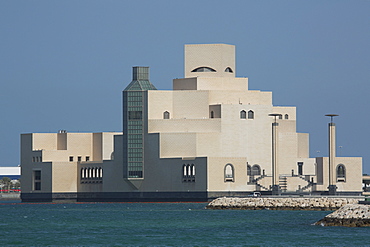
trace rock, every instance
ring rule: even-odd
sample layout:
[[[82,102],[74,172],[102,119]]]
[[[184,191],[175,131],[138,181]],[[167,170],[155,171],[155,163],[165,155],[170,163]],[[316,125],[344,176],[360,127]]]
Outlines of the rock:
[[[283,210],[334,210],[338,209],[343,206],[349,204],[354,204],[358,202],[358,199],[350,198],[329,198],[325,197],[317,198],[316,197],[312,198],[233,198],[221,197],[223,198],[218,198],[210,202],[205,208],[212,209],[246,209],[253,210],[260,209]]]
[[[336,211],[328,215],[322,219],[315,223],[315,225],[330,226],[340,226],[355,227],[370,226],[370,205],[354,204],[346,204]]]

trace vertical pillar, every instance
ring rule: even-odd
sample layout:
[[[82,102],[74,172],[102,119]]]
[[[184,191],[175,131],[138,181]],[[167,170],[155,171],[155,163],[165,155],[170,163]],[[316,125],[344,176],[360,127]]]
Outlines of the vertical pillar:
[[[336,193],[337,188],[336,183],[336,171],[335,167],[336,161],[335,163],[336,153],[336,130],[335,123],[333,123],[333,117],[339,116],[335,114],[328,114],[324,116],[326,116],[330,117],[331,121],[328,126],[329,138],[329,183],[328,190],[329,195],[335,195]]]
[[[336,183],[336,172],[335,167],[336,161],[335,163],[336,153],[336,128],[335,123],[331,122],[330,124],[329,122],[329,187],[328,187],[330,196],[331,195],[335,195],[336,193],[337,186],[335,185]]]
[[[279,195],[281,191],[280,192],[279,180],[278,161],[278,128],[279,124],[276,121],[276,117],[281,115],[279,114],[269,114],[269,116],[273,116],[274,117],[274,121],[272,124],[272,189],[272,194],[275,195]]]

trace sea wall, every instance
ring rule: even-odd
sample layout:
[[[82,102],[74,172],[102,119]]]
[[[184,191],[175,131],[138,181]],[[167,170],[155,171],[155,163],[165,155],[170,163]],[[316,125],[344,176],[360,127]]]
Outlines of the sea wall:
[[[354,204],[345,205],[336,211],[328,215],[321,220],[315,223],[316,225],[329,226],[342,226],[353,227],[370,226],[370,205]]]
[[[265,209],[276,210],[314,210],[327,211],[339,209],[341,207],[348,204],[357,204],[359,199],[351,198],[333,198],[329,197],[311,198],[263,198],[237,198],[221,197],[223,198],[218,198],[210,202],[206,207],[208,209],[234,209],[257,210]]]

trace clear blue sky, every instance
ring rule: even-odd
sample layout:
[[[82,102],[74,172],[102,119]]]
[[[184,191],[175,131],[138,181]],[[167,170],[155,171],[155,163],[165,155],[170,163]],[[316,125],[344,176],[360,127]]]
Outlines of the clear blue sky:
[[[183,44],[204,43],[224,43],[236,45],[237,57],[237,76],[249,77],[250,89],[273,91],[273,105],[297,106],[297,131],[310,133],[310,156],[327,156],[327,112],[341,115],[334,120],[337,124],[337,138],[338,156],[363,156],[364,172],[370,173],[370,97],[370,1],[215,1],[169,1],[92,1],[10,1],[0,0],[0,166],[15,166],[19,164],[19,141],[21,133],[40,132],[56,132],[60,129],[71,131],[121,131],[121,92],[131,80],[131,66],[151,66],[151,82],[159,89],[172,89],[172,78],[183,78]]]

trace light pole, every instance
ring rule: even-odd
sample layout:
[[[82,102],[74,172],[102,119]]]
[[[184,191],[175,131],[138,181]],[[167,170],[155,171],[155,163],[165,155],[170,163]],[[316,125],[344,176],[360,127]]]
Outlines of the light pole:
[[[276,118],[279,116],[281,116],[281,114],[273,113],[268,115],[274,117],[274,121],[272,124],[272,194],[274,195],[278,195],[280,194],[279,177],[278,166],[277,140],[277,128],[279,124],[276,122]]]
[[[329,192],[329,195],[335,195],[336,193],[337,187],[335,184],[335,167],[336,147],[336,134],[335,123],[333,122],[333,118],[340,115],[334,114],[326,114],[325,116],[331,117],[331,121],[328,125],[329,129],[328,128],[329,136],[329,184],[328,188]]]

